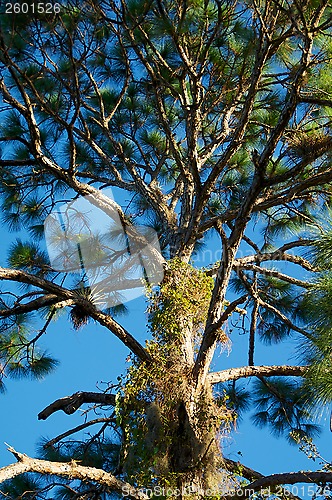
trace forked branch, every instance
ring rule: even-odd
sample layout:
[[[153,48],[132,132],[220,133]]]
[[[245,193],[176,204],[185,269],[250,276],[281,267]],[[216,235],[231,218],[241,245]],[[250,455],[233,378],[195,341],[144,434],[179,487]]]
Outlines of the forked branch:
[[[50,447],[59,442],[65,438],[70,436],[80,431],[99,423],[108,424],[114,423],[115,419],[113,418],[96,418],[98,419],[91,420],[75,427],[70,429],[67,431],[46,442],[43,446],[44,450]]]
[[[52,475],[67,478],[71,481],[78,480],[89,482],[93,482],[105,487],[109,492],[117,492],[121,494],[125,493],[128,497],[140,500],[144,500],[148,498],[144,493],[136,489],[129,484],[117,478],[111,474],[100,469],[79,465],[74,461],[66,463],[49,461],[31,458],[24,454],[18,452],[13,448],[9,446],[8,449],[17,459],[17,463],[15,463],[0,469],[0,484],[4,481],[12,479],[17,476],[22,474],[31,472],[46,475]]]
[[[53,282],[18,269],[11,269],[0,267],[0,280],[13,281],[19,283],[25,283],[34,286],[57,296],[61,299],[69,300],[83,308],[87,315],[88,315],[100,324],[104,326],[123,342],[140,360],[149,361],[150,357],[144,348],[132,335],[109,315],[98,310],[94,304],[85,298],[79,297],[75,290],[70,290],[60,286]]]

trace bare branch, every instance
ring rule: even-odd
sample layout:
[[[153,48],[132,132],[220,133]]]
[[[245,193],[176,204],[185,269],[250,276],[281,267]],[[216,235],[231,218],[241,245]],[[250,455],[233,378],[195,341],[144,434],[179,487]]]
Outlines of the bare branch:
[[[210,373],[208,376],[209,382],[212,384],[222,383],[231,380],[237,380],[241,378],[246,378],[256,376],[256,377],[287,376],[303,376],[309,367],[305,366],[277,365],[263,365],[259,366],[246,366],[224,370],[217,372]]]
[[[264,475],[255,470],[248,467],[244,465],[240,462],[236,462],[230,459],[224,457],[223,461],[226,466],[227,470],[231,472],[239,475],[251,481],[253,480],[257,480],[264,477]],[[290,491],[286,490],[285,491],[285,497],[294,500],[301,500],[299,496],[293,495]],[[284,491],[283,487],[282,490]]]
[[[220,317],[217,324],[217,328],[220,328],[222,325],[234,311],[241,312],[242,314],[243,310],[238,310],[237,306],[243,303],[247,299],[248,295],[247,294],[239,297],[228,305],[225,310]]]
[[[204,380],[208,373],[209,368],[217,342],[217,332],[220,319],[222,312],[223,303],[231,274],[235,257],[256,200],[261,190],[263,181],[264,169],[257,168],[251,185],[247,195],[238,214],[231,234],[227,240],[227,245],[223,244],[224,248],[227,246],[227,250],[224,254],[216,278],[207,321],[203,339],[196,360],[194,370],[194,376],[197,380],[201,379],[200,383],[204,383]]]
[[[24,454],[18,452],[11,447],[7,449],[14,455],[18,462],[0,469],[0,483],[13,478],[19,475],[30,472],[37,473],[44,475],[53,475],[67,478],[71,480],[91,481],[103,486],[109,491],[114,491],[119,493],[128,492],[129,497],[140,500],[146,500],[148,497],[139,490],[136,489],[129,484],[100,469],[78,465],[74,460],[68,463],[54,462],[31,458]]]
[[[249,336],[248,362],[248,365],[253,366],[254,364],[255,341],[256,332],[258,315],[259,313],[259,305],[258,301],[254,299],[254,303],[251,315],[250,327]],[[257,288],[257,283],[255,278],[255,282],[253,286],[256,292]]]
[[[307,337],[308,336],[308,332],[302,328],[301,328],[296,325],[284,314],[278,309],[274,306],[263,300],[259,297],[257,297],[257,299],[261,306],[271,311],[277,316],[291,329],[298,332]]]
[[[30,312],[35,311],[48,306],[54,305],[58,308],[64,307],[73,304],[73,302],[71,299],[63,301],[53,294],[48,294],[41,297],[31,301],[11,308],[5,309],[0,310],[0,317],[5,318],[5,317],[14,316],[20,314],[24,314]]]
[[[228,284],[235,256],[246,227],[264,184],[264,177],[268,162],[297,106],[297,100],[304,76],[310,64],[313,43],[312,38],[308,35],[305,40],[300,63],[291,88],[288,92],[288,98],[277,123],[268,140],[263,151],[260,155],[254,149],[252,158],[255,169],[255,174],[247,195],[237,215],[234,226],[228,242],[228,251],[218,271],[209,313],[209,317],[195,365],[194,374],[197,380],[201,378],[200,384],[207,375],[208,368],[212,359],[216,344],[216,325],[220,316],[220,311]],[[268,56],[268,49],[270,45],[265,41],[264,49],[257,60],[252,85],[248,95],[254,98],[263,68]],[[242,134],[247,123],[253,104],[249,98],[244,107],[239,127]],[[217,166],[209,177],[217,175]],[[208,185],[209,178],[204,185]]]
[[[276,270],[264,268],[253,264],[246,264],[244,265],[239,265],[239,268],[243,270],[251,270],[263,275],[275,277],[283,281],[290,283],[290,284],[304,288],[310,288],[314,285],[307,281],[301,280],[287,275]]]
[[[286,484],[306,483],[321,484],[326,484],[332,482],[332,472],[318,471],[315,472],[311,471],[299,471],[297,472],[291,472],[276,474],[271,475],[262,477],[258,479],[241,490],[241,495],[248,495],[250,491],[257,491],[263,488]]]
[[[99,323],[107,328],[115,335],[141,360],[149,361],[150,358],[147,352],[135,338],[109,315],[98,310],[95,305],[86,299],[81,297],[73,290],[66,289],[52,282],[34,275],[25,272],[25,271],[0,267],[0,280],[7,280],[32,285],[54,294],[63,299],[71,300],[76,304],[80,305],[90,317],[94,319]]]
[[[70,396],[64,397],[57,400],[52,403],[43,410],[38,414],[38,420],[45,420],[51,415],[57,411],[62,410],[68,415],[72,414],[85,403],[93,403],[105,405],[110,406],[115,406],[116,402],[116,396],[112,394],[105,393],[85,392],[77,392]]]
[[[286,252],[288,250],[298,247],[313,245],[314,241],[305,239],[287,243],[273,251],[260,253],[258,248],[256,249],[257,253],[253,255],[235,259],[233,265],[234,268],[241,268],[242,265],[253,263],[259,264],[259,263],[267,261],[287,261],[296,264],[309,271],[316,272],[318,269],[311,264],[308,260],[298,255],[294,255]],[[215,276],[221,263],[218,262],[205,273],[209,276]]]
[[[98,418],[89,421],[70,429],[67,431],[61,434],[50,440],[42,446],[45,449],[49,447],[50,447],[67,437],[91,426],[100,423],[110,423],[114,422],[114,418]]]
[[[240,267],[247,264],[247,263],[254,262],[257,264],[266,261],[284,261],[293,263],[299,265],[306,270],[314,272],[319,270],[314,266],[306,259],[300,256],[296,255],[289,254],[283,251],[281,246],[281,248],[272,252],[263,253],[249,256],[234,260],[234,267]],[[304,246],[307,244],[299,242],[298,246]],[[311,240],[308,245],[313,243]]]

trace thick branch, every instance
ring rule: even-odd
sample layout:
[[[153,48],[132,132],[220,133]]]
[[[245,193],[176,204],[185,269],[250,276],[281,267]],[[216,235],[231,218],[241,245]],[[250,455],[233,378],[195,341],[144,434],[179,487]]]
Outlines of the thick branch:
[[[63,299],[73,299],[73,292],[54,283],[48,280],[39,277],[21,270],[16,269],[12,269],[0,267],[0,280],[12,281],[15,282],[28,284],[42,289]]]
[[[208,377],[210,384],[222,383],[231,380],[237,380],[241,378],[245,378],[255,376],[259,377],[284,376],[303,376],[308,368],[307,366],[274,365],[270,366],[263,365],[261,366],[246,366],[228,369],[217,372],[210,373]]]
[[[292,87],[288,94],[286,103],[281,113],[277,124],[272,132],[263,152],[259,155],[255,149],[252,159],[255,166],[255,175],[249,191],[243,203],[235,221],[234,227],[228,241],[229,245],[228,254],[224,255],[224,259],[217,273],[215,286],[209,312],[209,317],[204,334],[203,340],[198,354],[194,370],[194,374],[197,380],[200,375],[203,381],[207,373],[208,367],[211,362],[216,342],[216,337],[215,326],[220,316],[220,310],[228,283],[235,257],[237,251],[248,221],[252,213],[264,184],[264,176],[268,162],[297,106],[297,97],[306,71],[310,62],[312,46],[312,40],[309,36],[305,42],[299,67],[294,79]],[[264,63],[262,62],[261,71]]]
[[[222,327],[222,326],[227,320],[231,314],[235,311],[243,314],[243,309],[239,309],[237,306],[245,302],[248,297],[247,293],[246,295],[241,296],[229,304],[225,309],[218,321],[217,326],[218,329]]]
[[[318,97],[301,95],[299,100],[305,103],[314,104],[324,106],[332,107],[332,99],[326,99]]]
[[[223,457],[223,461],[226,466],[227,470],[232,473],[236,474],[250,481],[259,479],[264,477],[264,475],[255,470],[252,469],[244,465],[240,462],[237,462],[230,459],[224,458]],[[294,495],[289,491],[282,488],[284,492],[285,497],[294,500],[302,500],[298,496]]]
[[[90,317],[97,321],[100,325],[104,326],[120,339],[133,353],[136,356],[142,361],[150,362],[151,360],[150,356],[141,344],[126,330],[109,315],[104,313],[100,311],[92,304],[88,303],[85,308]]]
[[[87,403],[93,403],[105,405],[115,406],[116,400],[115,395],[111,394],[90,392],[77,392],[70,396],[64,397],[57,400],[52,403],[43,410],[38,414],[38,420],[45,420],[51,415],[57,411],[61,410],[69,415],[74,413],[82,404]]]
[[[0,80],[0,89],[3,93],[5,100],[23,116],[27,122],[32,140],[31,144],[33,155],[43,167],[57,178],[63,181],[77,193],[82,196],[88,197],[90,203],[100,209],[112,219],[116,221],[120,219],[121,223],[126,229],[127,234],[144,247],[147,243],[145,239],[133,229],[120,205],[105,195],[98,189],[91,185],[80,182],[70,169],[68,170],[63,169],[43,153],[39,127],[38,126],[35,117],[32,104],[29,97],[24,88],[20,83],[16,74],[11,67],[12,64],[18,73],[22,75],[18,66],[13,64],[12,60],[8,61],[12,76],[16,83],[24,101],[25,105],[23,105],[10,93],[3,80]],[[162,203],[161,194],[157,198],[151,187],[146,186],[146,190],[142,192],[150,201],[154,201],[154,208],[157,208],[166,210],[166,217],[174,220],[174,214],[170,214],[166,204]],[[165,261],[161,254],[151,245],[151,251],[154,261],[162,265]],[[145,184],[137,174],[134,179],[139,186]],[[28,81],[30,88],[35,91],[31,81]],[[39,95],[35,93],[38,101],[42,104]],[[67,127],[65,120],[62,124],[66,129]],[[127,168],[133,168],[128,161]],[[76,132],[80,129],[73,128]],[[48,107],[45,111],[50,111]]]
[[[239,461],[237,462],[230,459],[224,458],[223,457],[223,462],[229,472],[239,475],[251,481],[254,480],[264,477],[264,475],[244,465],[240,462]]]
[[[150,359],[149,355],[140,343],[125,329],[110,316],[100,311],[88,300],[79,296],[74,290],[69,290],[49,281],[21,270],[4,268],[0,267],[0,281],[5,280],[28,284],[42,289],[48,292],[64,299],[70,299],[76,304],[80,305],[88,315],[107,328],[115,335],[141,360],[149,361]]]
[[[314,484],[326,484],[332,482],[332,472],[316,471],[317,472],[309,471],[297,471],[299,472],[294,472],[275,474],[269,476],[265,476],[258,479],[241,490],[241,497],[243,493],[244,498],[252,492],[260,490],[264,488],[276,486],[286,484],[309,483]]]
[[[7,449],[14,455],[18,462],[0,469],[0,483],[4,481],[9,480],[19,475],[30,472],[46,475],[53,475],[67,478],[71,481],[76,480],[87,481],[91,481],[103,486],[109,491],[114,491],[122,494],[126,492],[130,498],[146,500],[148,497],[140,491],[131,486],[130,484],[120,480],[111,474],[97,468],[78,465],[75,461],[64,463],[35,459],[31,458],[24,454],[19,453],[11,447]]]
[[[271,194],[268,198],[258,199],[253,211],[254,212],[260,212],[272,207],[285,204],[300,198],[306,194],[311,196],[315,192],[313,188],[318,187],[319,190],[325,184],[329,184],[332,179],[332,172],[329,166],[327,170],[315,175],[312,175],[305,179],[297,182],[293,180],[291,186],[286,188],[282,191],[275,194]]]
[[[223,250],[223,259],[218,270],[209,310],[208,319],[200,348],[198,353],[193,372],[198,384],[204,384],[204,380],[207,375],[217,342],[217,333],[219,326],[219,322],[222,315],[222,309],[225,296],[232,270],[235,257],[256,200],[262,187],[263,177],[263,171],[260,167],[256,171],[250,188],[235,222],[234,227],[229,238],[224,235]]]
[[[314,266],[306,259],[301,256],[288,253],[285,252],[296,247],[308,246],[312,246],[314,242],[313,240],[305,239],[301,239],[296,241],[287,243],[275,250],[270,252],[264,252],[260,253],[258,247],[256,254],[234,259],[233,268],[237,268],[250,263],[254,263],[258,264],[267,261],[287,261],[296,264],[309,271],[316,272],[317,268]],[[209,276],[215,276],[220,266],[220,262],[218,262],[205,273]],[[217,222],[216,217],[213,222]],[[246,240],[245,235],[243,240]]]
[[[318,269],[314,266],[306,259],[298,255],[294,255],[283,252],[280,249],[273,252],[264,253],[260,254],[247,256],[234,261],[234,267],[240,267],[247,264],[251,262],[260,263],[266,261],[285,261],[293,263],[299,265],[303,268],[309,271],[316,272]],[[305,246],[305,244],[302,245]]]
[[[55,305],[59,308],[67,306],[72,304],[73,302],[71,299],[63,301],[53,294],[48,294],[43,296],[26,303],[15,306],[11,308],[0,310],[0,317],[4,318],[21,314],[25,314],[29,312],[35,311],[48,306]]]

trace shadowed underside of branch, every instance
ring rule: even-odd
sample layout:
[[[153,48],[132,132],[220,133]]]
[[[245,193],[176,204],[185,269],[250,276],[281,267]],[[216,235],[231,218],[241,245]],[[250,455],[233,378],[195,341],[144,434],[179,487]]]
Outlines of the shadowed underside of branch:
[[[298,483],[321,484],[325,485],[331,483],[332,479],[332,472],[319,471],[315,472],[311,471],[297,471],[299,472],[294,472],[275,474],[267,476],[263,476],[250,484],[243,489],[243,494],[248,496],[249,492],[256,492],[265,488],[288,484],[292,485]]]

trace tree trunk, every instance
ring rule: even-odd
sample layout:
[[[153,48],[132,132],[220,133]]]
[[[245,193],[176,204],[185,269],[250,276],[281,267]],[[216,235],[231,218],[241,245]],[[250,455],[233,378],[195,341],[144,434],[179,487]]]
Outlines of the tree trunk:
[[[177,477],[176,494],[181,497],[187,497],[190,492],[191,498],[204,498],[206,491],[216,489],[221,479],[217,469],[222,460],[221,448],[218,439],[218,430],[221,425],[225,425],[229,419],[229,411],[225,408],[219,408],[213,399],[211,387],[207,383],[203,390],[197,395],[195,387],[188,386],[187,399],[179,401],[177,409],[177,420],[170,450],[170,469]]]

